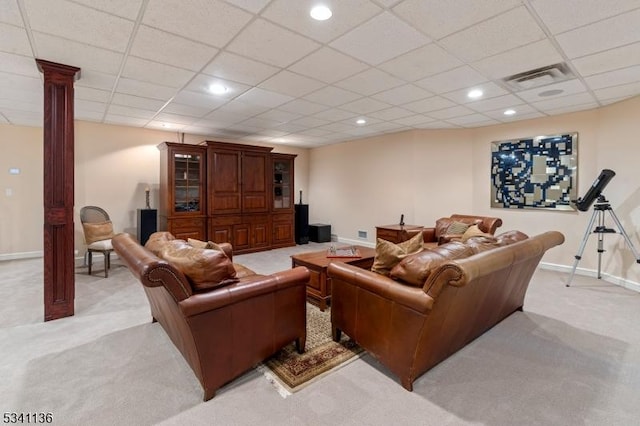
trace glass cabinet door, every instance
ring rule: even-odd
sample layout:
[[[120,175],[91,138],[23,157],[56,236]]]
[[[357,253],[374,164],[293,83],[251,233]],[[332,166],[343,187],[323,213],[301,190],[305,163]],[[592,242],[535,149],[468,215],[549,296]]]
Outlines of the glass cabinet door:
[[[183,212],[200,212],[201,208],[201,189],[202,155],[195,153],[174,153],[174,212],[178,213]]]
[[[291,175],[292,169],[292,161],[288,159],[275,159],[273,165],[273,195],[274,209],[291,209],[293,204],[292,199],[292,195],[293,191],[292,184],[293,179]]]

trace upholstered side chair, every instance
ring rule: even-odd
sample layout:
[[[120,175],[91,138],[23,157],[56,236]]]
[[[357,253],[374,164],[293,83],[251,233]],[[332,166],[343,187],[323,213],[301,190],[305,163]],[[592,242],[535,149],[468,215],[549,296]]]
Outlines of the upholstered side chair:
[[[104,209],[96,206],[86,206],[81,208],[80,213],[80,217],[87,247],[88,267],[88,274],[92,275],[92,254],[95,252],[102,253],[104,258],[104,276],[108,278],[108,271],[110,267],[110,255],[113,250],[111,239],[114,236],[112,223],[108,214]]]

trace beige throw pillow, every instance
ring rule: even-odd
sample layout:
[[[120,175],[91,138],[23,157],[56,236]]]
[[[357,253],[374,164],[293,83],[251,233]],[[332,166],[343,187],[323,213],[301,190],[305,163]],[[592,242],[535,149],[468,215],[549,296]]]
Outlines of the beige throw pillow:
[[[421,251],[423,247],[423,235],[421,231],[409,240],[396,244],[383,239],[377,239],[376,248],[376,252],[373,265],[371,269],[374,272],[384,275],[389,275],[390,270],[401,260],[408,255]]]
[[[88,245],[97,241],[107,240],[112,238],[114,236],[112,222],[110,221],[103,221],[105,222],[85,223],[82,224],[84,232],[85,240]]]
[[[493,235],[486,233],[481,230],[480,229],[478,225],[473,225],[463,232],[461,239],[462,242],[466,242],[469,238],[482,236],[483,237],[493,238]]]

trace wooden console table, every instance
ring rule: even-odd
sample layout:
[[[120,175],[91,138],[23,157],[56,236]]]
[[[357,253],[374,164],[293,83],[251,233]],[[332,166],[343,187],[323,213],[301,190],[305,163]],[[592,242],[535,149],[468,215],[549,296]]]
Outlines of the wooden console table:
[[[375,249],[361,246],[354,246],[359,250],[361,257],[347,258],[327,258],[327,250],[303,253],[292,255],[292,267],[300,266],[304,266],[308,268],[310,272],[310,278],[307,284],[307,299],[313,302],[317,302],[321,311],[325,310],[331,297],[331,280],[327,275],[327,267],[332,262],[342,262],[354,265],[364,269],[370,269],[373,264],[375,253]]]
[[[420,225],[399,225],[385,225],[376,227],[376,238],[380,238],[394,243],[399,243],[407,240],[408,238],[406,234],[407,231],[422,230],[424,227]]]

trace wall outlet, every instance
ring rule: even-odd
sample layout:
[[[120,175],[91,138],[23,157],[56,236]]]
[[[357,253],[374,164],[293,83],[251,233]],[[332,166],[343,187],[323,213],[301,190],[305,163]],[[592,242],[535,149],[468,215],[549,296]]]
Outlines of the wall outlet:
[[[358,238],[366,239],[367,237],[367,231],[361,230],[359,230],[358,233]]]

